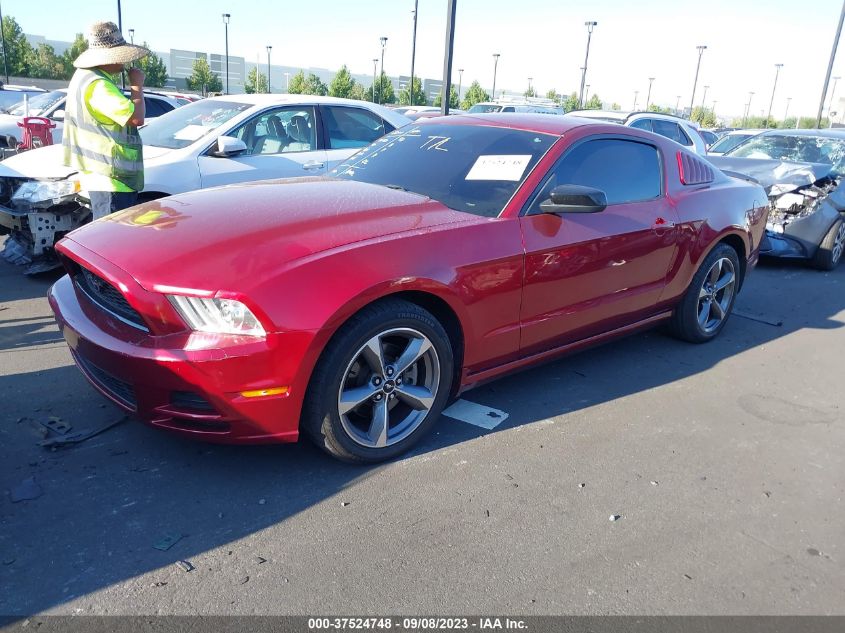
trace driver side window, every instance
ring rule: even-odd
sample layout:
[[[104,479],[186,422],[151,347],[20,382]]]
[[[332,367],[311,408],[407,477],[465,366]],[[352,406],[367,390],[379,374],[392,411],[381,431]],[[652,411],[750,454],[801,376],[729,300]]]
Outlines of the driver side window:
[[[617,139],[597,139],[582,143],[569,150],[558,162],[529,208],[528,214],[541,213],[540,204],[550,198],[552,190],[559,185],[570,184],[592,187],[602,191],[606,194],[608,206],[654,199],[661,195],[662,185],[660,162],[657,149],[646,143]]]
[[[241,125],[232,135],[244,142],[247,147],[246,155],[271,155],[316,150],[316,131],[314,107],[289,107],[277,108],[263,112]]]

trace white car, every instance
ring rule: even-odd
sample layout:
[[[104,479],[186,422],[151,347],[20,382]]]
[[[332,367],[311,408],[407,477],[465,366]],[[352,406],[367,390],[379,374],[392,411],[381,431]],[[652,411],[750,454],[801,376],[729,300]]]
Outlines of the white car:
[[[574,116],[585,118],[597,119],[649,131],[671,139],[701,155],[706,155],[706,146],[696,126],[688,120],[671,115],[652,112],[630,112],[598,110],[580,110],[568,112],[566,116]]]
[[[26,106],[21,98],[9,108],[0,112],[0,140],[5,140],[5,145],[10,148],[14,148],[21,139],[22,131],[18,124],[23,121],[25,116],[38,116],[50,119],[57,126],[52,130],[53,144],[60,144],[63,136],[64,109],[67,96],[67,89],[59,89],[48,92],[43,92],[29,97]],[[145,118],[151,120],[168,112],[182,105],[178,100],[167,95],[145,90]]]
[[[180,107],[149,123],[141,131],[144,148],[145,187],[138,200],[143,201],[192,190],[257,180],[322,175],[363,147],[385,134],[410,123],[409,119],[383,106],[356,100],[304,95],[252,94],[208,98]],[[0,233],[11,233],[2,255],[6,260],[21,264],[33,264],[26,272],[39,272],[56,266],[52,246],[61,236],[91,219],[86,197],[75,171],[62,164],[62,146],[54,145],[18,154],[0,162]]]
[[[765,131],[761,129],[742,129],[740,130],[734,130],[724,135],[709,147],[708,154],[713,155],[723,155],[749,139]]]

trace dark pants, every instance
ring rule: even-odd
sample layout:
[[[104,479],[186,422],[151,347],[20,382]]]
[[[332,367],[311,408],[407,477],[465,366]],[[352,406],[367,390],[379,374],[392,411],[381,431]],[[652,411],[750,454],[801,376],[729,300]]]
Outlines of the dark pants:
[[[138,192],[112,192],[90,191],[90,202],[94,220],[104,217],[112,213],[131,207],[137,203],[138,196]]]

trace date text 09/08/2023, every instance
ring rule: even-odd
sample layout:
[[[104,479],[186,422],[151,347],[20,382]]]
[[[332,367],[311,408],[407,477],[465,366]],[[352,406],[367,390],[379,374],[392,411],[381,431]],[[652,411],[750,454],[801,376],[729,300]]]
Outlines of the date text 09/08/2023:
[[[438,631],[443,630],[527,630],[527,624],[524,620],[498,617],[478,617],[474,618],[460,617],[407,617],[395,618],[389,617],[331,617],[309,618],[307,626],[310,631],[325,630],[387,630],[391,629],[417,631],[422,630]]]

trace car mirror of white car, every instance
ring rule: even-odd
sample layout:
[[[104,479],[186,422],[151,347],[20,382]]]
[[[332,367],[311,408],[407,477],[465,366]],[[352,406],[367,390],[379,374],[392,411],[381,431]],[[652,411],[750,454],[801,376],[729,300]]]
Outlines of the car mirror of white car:
[[[57,109],[59,110],[54,111],[51,116],[52,119],[57,120],[63,121],[65,118],[65,113],[64,109]]]
[[[244,152],[247,150],[246,144],[241,140],[234,137],[226,136],[220,136],[217,140],[217,151],[212,153],[213,156],[222,157],[228,157],[235,156]]]

